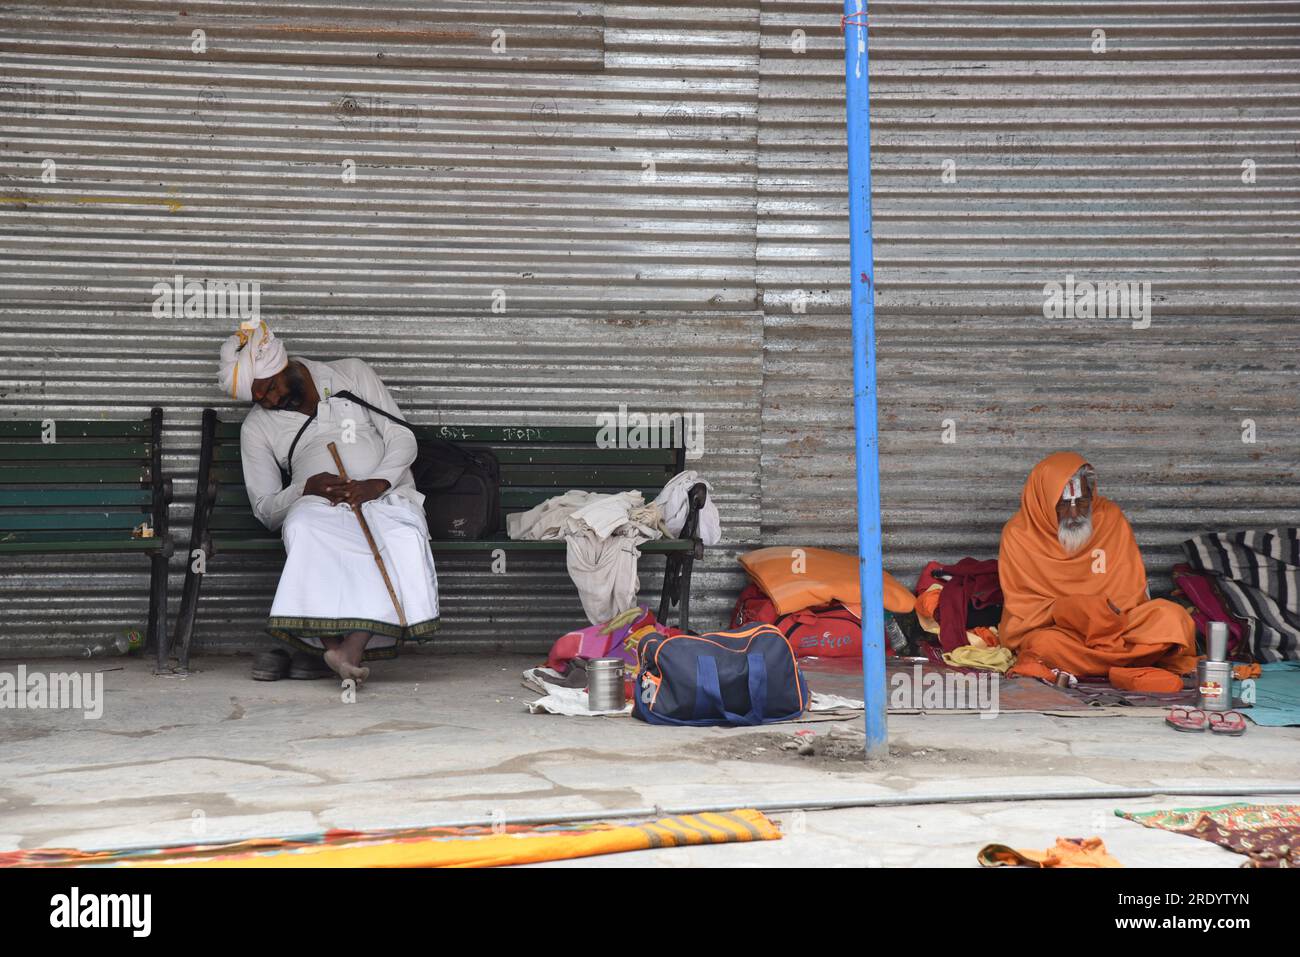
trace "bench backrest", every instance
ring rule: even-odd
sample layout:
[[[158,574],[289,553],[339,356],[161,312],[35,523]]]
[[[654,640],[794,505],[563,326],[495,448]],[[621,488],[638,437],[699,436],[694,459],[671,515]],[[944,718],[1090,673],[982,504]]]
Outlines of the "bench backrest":
[[[166,531],[161,469],[162,409],[156,409],[144,420],[79,421],[37,420],[0,422],[0,547],[7,551],[76,551],[95,544],[148,548],[160,543],[133,539],[131,530],[146,520],[154,530]]]
[[[634,449],[598,447],[599,428],[576,426],[416,425],[415,436],[439,438],[467,448],[491,449],[500,463],[502,487],[502,521],[508,513],[527,510],[549,498],[572,489],[611,493],[634,489],[641,490],[647,501],[655,497],[667,482],[685,467],[685,446]],[[230,538],[279,537],[269,532],[253,517],[244,483],[239,448],[240,422],[215,422],[211,477],[221,484],[209,526],[215,539]]]

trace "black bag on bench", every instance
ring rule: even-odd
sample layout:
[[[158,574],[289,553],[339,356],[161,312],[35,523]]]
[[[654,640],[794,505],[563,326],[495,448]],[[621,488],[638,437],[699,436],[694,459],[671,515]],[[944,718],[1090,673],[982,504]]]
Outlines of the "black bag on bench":
[[[468,450],[444,440],[417,436],[418,453],[411,467],[416,489],[425,496],[424,507],[430,538],[434,540],[475,540],[493,537],[501,528],[500,491],[500,467],[496,456],[487,450]],[[339,391],[334,396],[350,400],[415,432],[409,423],[365,401],[349,391]],[[293,451],[292,445],[288,456],[291,462]]]

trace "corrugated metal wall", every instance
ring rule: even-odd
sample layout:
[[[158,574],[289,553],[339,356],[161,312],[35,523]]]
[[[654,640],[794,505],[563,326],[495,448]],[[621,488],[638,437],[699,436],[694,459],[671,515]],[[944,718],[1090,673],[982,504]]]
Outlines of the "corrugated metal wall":
[[[1294,524],[1300,519],[1300,322],[1300,3],[994,2],[871,2],[872,145],[885,565],[911,577],[926,560],[995,556],[1001,524],[1014,512],[1028,468],[1050,450],[1077,448],[1096,465],[1103,491],[1127,509],[1156,585],[1166,581],[1181,539],[1208,528]],[[758,284],[764,296],[763,540],[854,544],[851,404],[842,46],[838,4],[813,0],[763,0],[759,123]],[[1151,327],[1139,330],[1127,319],[1044,319],[1044,284],[1078,280],[1151,282]],[[1255,182],[1242,182],[1245,160],[1254,161]],[[1242,442],[1247,419],[1255,422],[1254,444]]]
[[[415,420],[577,424],[615,407],[703,412],[707,453],[700,467],[716,485],[729,544],[697,576],[697,622],[720,620],[737,585],[733,546],[762,541],[850,546],[853,530],[840,6],[833,2],[384,4],[152,3],[0,5],[1,416],[133,416],[167,405],[183,547],[200,408],[223,404],[212,379],[224,321],[152,318],[152,284],[172,277],[259,280],[263,313],[298,351],[321,359],[361,354],[375,365]],[[886,563],[906,578],[927,558],[991,553],[1030,463],[1055,447],[1080,447],[1134,520],[1153,570],[1168,566],[1178,540],[1202,528],[1295,521],[1298,216],[1300,3],[1096,3],[1083,7],[1044,3],[872,3],[875,206]],[[144,576],[115,561],[111,575],[77,561],[0,562],[0,650],[64,652],[143,618]],[[561,564],[513,565],[510,575],[443,561],[444,648],[541,646],[581,616]],[[275,566],[213,562],[197,637],[203,651],[253,647],[273,588]],[[1153,322],[1044,320],[1042,286],[1069,273],[1081,279],[1152,281]],[[206,53],[190,52],[194,29],[205,30]],[[1256,443],[1240,441],[1245,418],[1256,421]],[[57,183],[41,182],[45,159],[57,163]],[[1106,30],[1106,53],[1091,52],[1096,29]],[[1244,159],[1255,161],[1256,182],[1241,182]],[[344,160],[356,163],[356,183],[341,180]]]
[[[763,324],[754,281],[758,3],[672,7],[625,3],[187,3],[184,12],[154,2],[0,8],[0,85],[5,187],[0,272],[6,314],[4,416],[138,415],[160,400],[168,407],[181,546],[187,536],[199,410],[209,403],[236,413],[215,388],[215,353],[230,321],[152,318],[152,284],[172,277],[259,280],[263,314],[296,351],[321,359],[360,355],[375,366],[416,421],[589,424],[605,409],[703,413],[707,453],[699,465],[715,484],[731,542],[757,540]],[[512,560],[507,575],[491,575],[487,557],[470,565],[440,559],[445,647],[541,646],[584,618],[561,561]],[[144,615],[142,580],[114,562],[114,575],[42,574],[49,562],[3,581],[5,646],[77,647],[83,631],[97,632]],[[201,651],[260,643],[276,566],[230,558],[210,565],[196,640]],[[701,621],[720,618],[735,586],[734,560],[725,554],[710,561],[696,592]],[[207,53],[190,54],[193,29],[206,30]],[[57,185],[39,180],[46,157],[58,163]],[[662,560],[646,559],[643,580],[652,587]],[[345,159],[356,163],[356,183],[341,178]],[[504,290],[505,312],[493,312],[495,290]]]

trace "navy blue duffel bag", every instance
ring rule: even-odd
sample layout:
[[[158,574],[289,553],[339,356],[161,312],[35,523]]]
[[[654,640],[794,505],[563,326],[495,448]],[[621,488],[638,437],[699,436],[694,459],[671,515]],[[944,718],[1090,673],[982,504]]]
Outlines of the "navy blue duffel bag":
[[[672,725],[754,725],[798,718],[809,704],[810,693],[793,651],[780,630],[767,623],[735,631],[670,637],[655,633],[645,636],[638,646],[639,664],[633,714],[648,723]]]

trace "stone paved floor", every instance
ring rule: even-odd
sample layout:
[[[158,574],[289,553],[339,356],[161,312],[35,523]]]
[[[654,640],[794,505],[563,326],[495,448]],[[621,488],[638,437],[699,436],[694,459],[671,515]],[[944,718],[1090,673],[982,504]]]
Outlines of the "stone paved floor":
[[[1004,714],[991,721],[972,715],[900,715],[890,717],[891,757],[869,767],[860,760],[860,722],[824,722],[742,729],[652,727],[629,718],[582,719],[526,714],[519,673],[535,661],[518,657],[415,656],[380,665],[355,704],[343,704],[335,681],[252,682],[247,658],[201,658],[190,677],[155,677],[142,659],[92,664],[123,669],[105,672],[104,716],[90,721],[76,711],[0,710],[0,848],[51,846],[99,847],[314,832],[333,827],[363,828],[634,808],[831,800],[883,794],[988,793],[1088,787],[1202,784],[1222,789],[1224,797],[1009,802],[774,813],[788,834],[779,842],[643,852],[567,863],[563,866],[819,865],[882,866],[973,866],[975,851],[986,842],[1045,848],[1057,837],[1099,833],[1119,859],[1134,866],[1237,866],[1240,858],[1209,844],[1116,819],[1112,810],[1224,803],[1244,783],[1297,784],[1290,801],[1300,800],[1300,729],[1251,728],[1243,738],[1177,734],[1155,717]],[[819,754],[804,758],[780,746],[800,727],[814,730]],[[29,662],[30,671],[83,671],[92,663],[79,660]]]

